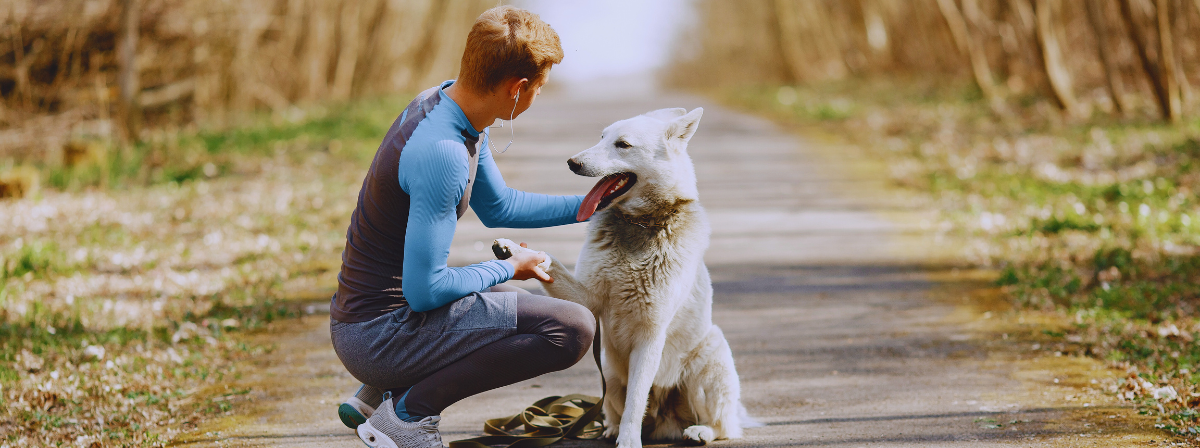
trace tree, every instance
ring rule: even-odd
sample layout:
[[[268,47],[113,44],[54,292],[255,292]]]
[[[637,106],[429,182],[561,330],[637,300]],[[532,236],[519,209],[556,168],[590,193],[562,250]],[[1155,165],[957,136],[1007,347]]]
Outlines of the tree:
[[[1163,78],[1162,82],[1167,93],[1167,108],[1165,118],[1172,122],[1179,122],[1181,113],[1181,104],[1179,87],[1176,77],[1177,72],[1173,37],[1171,32],[1172,26],[1169,15],[1169,5],[1168,0],[1157,0],[1156,4],[1157,28],[1159,39],[1159,53],[1160,71]]]
[[[139,0],[121,0],[121,32],[119,40],[118,57],[119,70],[118,75],[119,98],[118,109],[122,138],[126,143],[137,142],[141,123],[141,111],[137,99],[139,88],[138,70],[136,63],[137,42],[139,33],[140,7]]]
[[[1061,9],[1061,0],[1035,0],[1036,31],[1042,55],[1042,62],[1056,103],[1071,116],[1078,117],[1081,113],[1076,99],[1073,92],[1073,85],[1071,75],[1066,66],[1063,56],[1053,12],[1057,9]]]
[[[1104,12],[1105,4],[1093,1],[1085,1],[1084,4],[1090,25],[1096,38],[1098,56],[1101,61],[1106,81],[1106,86],[1113,103],[1114,111],[1124,116],[1130,108],[1126,105],[1122,87],[1119,80],[1116,66],[1110,55],[1112,51],[1108,43],[1109,30]]]
[[[1173,121],[1178,119],[1177,114],[1172,112],[1171,91],[1168,87],[1160,66],[1150,55],[1150,47],[1142,33],[1139,19],[1135,14],[1133,7],[1132,0],[1123,0],[1119,3],[1128,34],[1135,48],[1143,69],[1155,95],[1162,116],[1165,120]]]
[[[944,19],[959,50],[969,58],[976,83],[989,103],[994,109],[1000,106],[1001,100],[997,89],[993,80],[986,56],[980,44],[974,40],[959,9],[954,0],[937,0],[938,5]]]

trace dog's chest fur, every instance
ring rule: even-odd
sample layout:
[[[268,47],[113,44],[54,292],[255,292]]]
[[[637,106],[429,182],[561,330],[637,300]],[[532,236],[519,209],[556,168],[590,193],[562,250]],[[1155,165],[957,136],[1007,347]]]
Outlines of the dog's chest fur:
[[[622,352],[636,340],[648,337],[648,333],[665,331],[678,313],[701,313],[707,316],[706,310],[710,303],[695,303],[697,272],[702,269],[703,255],[708,245],[710,230],[703,208],[695,201],[678,201],[655,216],[629,217],[612,208],[598,214],[589,228],[589,239],[580,260],[581,271],[578,276],[597,300],[600,309],[592,310],[600,315],[608,340]],[[691,333],[700,329],[671,329]],[[695,323],[702,325],[706,318]]]

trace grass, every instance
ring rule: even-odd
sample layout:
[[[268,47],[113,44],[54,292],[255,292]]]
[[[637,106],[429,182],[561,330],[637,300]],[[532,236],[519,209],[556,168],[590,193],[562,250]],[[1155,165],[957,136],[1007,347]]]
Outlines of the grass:
[[[234,129],[214,130],[159,129],[148,132],[144,141],[130,147],[116,148],[111,142],[99,141],[76,142],[80,155],[66,158],[63,164],[49,165],[44,163],[37,166],[42,172],[47,186],[62,191],[77,191],[93,188],[111,189],[134,188],[164,183],[178,183],[230,174],[252,172],[254,159],[282,152],[294,155],[314,151],[330,151],[345,157],[370,160],[375,146],[395,118],[396,98],[384,97],[311,109],[297,117],[284,118],[267,115],[248,115],[243,125]]]
[[[24,240],[15,242],[16,250],[0,260],[0,283],[10,278],[23,278],[27,276],[45,277],[66,268],[62,260],[66,257],[54,241],[35,240],[25,244]]]
[[[251,116],[238,129],[157,131],[138,146],[118,150],[103,142],[87,142],[68,166],[38,166],[47,184],[38,198],[0,201],[0,424],[0,446],[166,446],[177,432],[188,430],[208,416],[231,412],[249,390],[227,391],[219,386],[241,375],[237,362],[272,349],[244,343],[243,333],[269,330],[275,323],[300,316],[311,304],[306,299],[332,294],[345,230],[363,173],[383,135],[407,100],[383,98],[308,110],[304,118],[292,121],[266,116]]]
[[[1103,99],[1085,96],[1084,102],[1097,110],[1088,121],[1066,121],[1053,107],[1031,95],[1011,95],[1007,112],[997,116],[972,86],[941,80],[892,80],[857,80],[813,86],[759,86],[717,93],[728,103],[796,126],[845,136],[871,156],[887,159],[895,184],[923,192],[955,231],[969,241],[964,255],[971,264],[997,269],[1005,296],[1022,310],[1057,316],[1064,330],[1044,334],[1062,343],[1045,347],[1077,346],[1081,352],[1129,370],[1129,376],[1112,393],[1138,403],[1143,412],[1159,415],[1162,428],[1185,437],[1200,434],[1200,329],[1200,199],[1200,123],[1193,119],[1175,127],[1158,123],[1148,103],[1128,118],[1115,118],[1100,111]]]

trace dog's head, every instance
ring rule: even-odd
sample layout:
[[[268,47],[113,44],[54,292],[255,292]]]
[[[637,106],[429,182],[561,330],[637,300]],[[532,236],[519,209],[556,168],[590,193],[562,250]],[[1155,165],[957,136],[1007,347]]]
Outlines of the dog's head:
[[[577,154],[568,160],[569,168],[578,175],[602,178],[585,197],[577,216],[577,221],[584,221],[597,211],[613,205],[635,215],[649,207],[682,199],[698,199],[693,165],[686,151],[687,144],[697,128],[704,109],[698,107],[689,112],[682,108],[657,110],[612,124],[603,131],[598,144]]]

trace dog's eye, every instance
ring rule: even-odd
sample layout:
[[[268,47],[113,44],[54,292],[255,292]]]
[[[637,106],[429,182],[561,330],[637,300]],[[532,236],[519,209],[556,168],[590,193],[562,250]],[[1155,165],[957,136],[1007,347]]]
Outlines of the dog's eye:
[[[615,142],[615,146],[619,148],[626,149],[631,147],[631,145],[623,140],[619,140]]]

